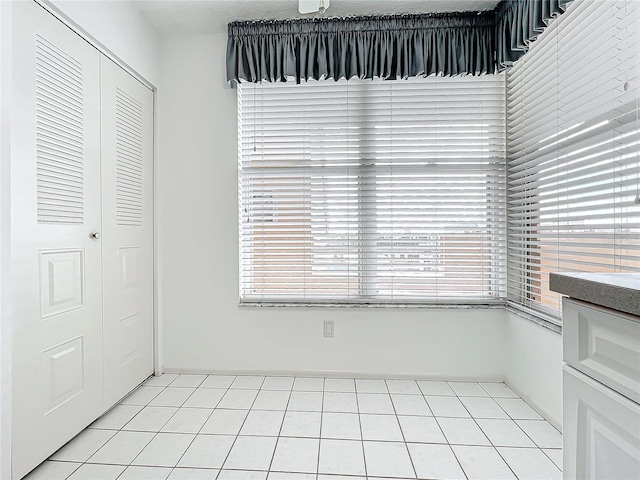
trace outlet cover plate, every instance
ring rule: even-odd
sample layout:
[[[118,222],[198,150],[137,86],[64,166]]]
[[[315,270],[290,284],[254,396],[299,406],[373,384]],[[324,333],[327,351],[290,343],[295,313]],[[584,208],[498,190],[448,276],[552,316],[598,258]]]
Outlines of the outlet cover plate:
[[[334,337],[334,322],[330,320],[325,320],[324,323],[324,337]]]

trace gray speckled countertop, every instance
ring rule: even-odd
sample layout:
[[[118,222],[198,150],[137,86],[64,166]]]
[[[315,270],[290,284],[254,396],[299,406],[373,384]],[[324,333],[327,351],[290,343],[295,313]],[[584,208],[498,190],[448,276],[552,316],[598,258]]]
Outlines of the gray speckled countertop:
[[[635,315],[640,317],[640,273],[550,273],[550,290],[573,298]]]

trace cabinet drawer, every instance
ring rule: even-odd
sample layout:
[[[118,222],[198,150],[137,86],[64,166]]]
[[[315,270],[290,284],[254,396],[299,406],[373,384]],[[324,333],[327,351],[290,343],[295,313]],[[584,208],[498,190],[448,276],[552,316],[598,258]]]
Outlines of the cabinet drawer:
[[[563,353],[565,362],[580,371],[592,377],[640,404],[640,324],[637,317],[564,297],[563,302]]]
[[[563,475],[564,479],[599,480],[638,480],[640,476],[640,406],[596,381],[565,365],[563,371]]]

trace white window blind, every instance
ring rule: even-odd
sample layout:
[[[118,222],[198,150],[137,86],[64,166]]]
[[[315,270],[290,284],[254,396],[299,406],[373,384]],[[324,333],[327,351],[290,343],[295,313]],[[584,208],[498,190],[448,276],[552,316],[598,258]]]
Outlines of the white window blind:
[[[522,59],[509,72],[507,82],[508,208],[508,280],[509,302],[516,306],[534,311],[555,321],[559,318],[560,296],[548,290],[549,272],[619,272],[640,270],[640,208],[638,196],[640,168],[639,73],[640,69],[639,2],[635,0],[576,0],[541,36]]]
[[[242,302],[347,303],[430,303],[463,304],[504,302],[506,278],[505,108],[504,75],[480,77],[432,78],[397,81],[366,80],[312,81],[302,84],[241,84],[238,88],[240,241],[240,289]]]

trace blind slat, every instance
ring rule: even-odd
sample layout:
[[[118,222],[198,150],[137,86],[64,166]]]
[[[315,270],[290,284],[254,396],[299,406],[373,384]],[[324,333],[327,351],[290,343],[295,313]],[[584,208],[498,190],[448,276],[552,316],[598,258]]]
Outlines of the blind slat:
[[[506,274],[505,108],[504,75],[477,77],[415,79],[395,82],[370,81],[308,82],[301,85],[279,84],[240,84],[238,91],[239,122],[240,286],[242,301],[265,302],[441,303],[482,304],[505,301]]]
[[[532,44],[528,53],[513,68],[507,77],[508,213],[508,294],[510,303],[553,317],[559,324],[560,296],[548,289],[548,273],[562,271],[612,272],[640,270],[640,206],[635,201],[639,185],[640,137],[638,67],[640,2],[629,0],[577,0]]]

